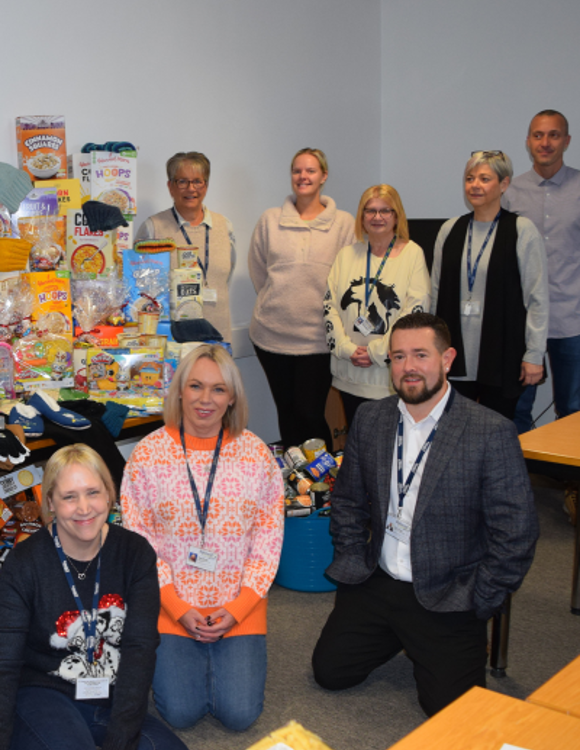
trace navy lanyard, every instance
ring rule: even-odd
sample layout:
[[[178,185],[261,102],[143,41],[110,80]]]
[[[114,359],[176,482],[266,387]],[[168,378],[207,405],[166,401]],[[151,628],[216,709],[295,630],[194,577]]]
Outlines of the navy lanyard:
[[[365,285],[365,307],[368,311],[369,300],[372,293],[380,276],[387,259],[390,255],[396,241],[398,235],[394,235],[383,257],[373,280],[372,285],[369,290],[370,276],[370,270],[371,248],[370,242],[368,243],[367,258],[367,267]]]
[[[209,226],[205,223],[205,266],[198,256],[198,263],[202,271],[204,281],[207,286],[207,276],[209,268]],[[193,245],[185,229],[184,225],[180,223],[178,215],[174,206],[173,205],[172,211],[177,224],[183,235],[188,245]]]
[[[397,440],[397,484],[399,497],[398,510],[398,515],[401,515],[404,502],[406,495],[424,457],[435,437],[440,421],[439,419],[425,441],[409,472],[406,482],[403,485],[403,451],[404,419],[402,411],[399,416]],[[443,413],[448,412],[452,403],[454,393],[452,389]],[[447,388],[452,388],[449,384]]]
[[[501,209],[499,210],[490,227],[478,254],[473,269],[471,262],[472,237],[473,229],[473,215],[471,218],[469,223],[467,257],[467,276],[469,293],[472,293],[475,282],[478,266],[482,256],[496,226],[500,217]]]
[[[96,641],[96,635],[97,619],[100,585],[101,549],[101,545],[99,545],[96,573],[95,585],[93,597],[91,619],[84,608],[71,574],[68,561],[62,547],[57,530],[57,524],[55,519],[52,525],[52,534],[54,543],[65,574],[81,618],[86,641],[86,648],[87,660],[89,664],[96,663],[94,656]]]
[[[191,489],[194,499],[202,533],[202,546],[203,548],[204,533],[209,509],[211,494],[216,473],[223,437],[224,430],[221,427],[218,437],[216,447],[214,453],[210,472],[206,488],[203,508],[202,509],[199,495],[196,484],[187,459],[187,455],[185,441],[183,422],[180,427],[180,436]]]

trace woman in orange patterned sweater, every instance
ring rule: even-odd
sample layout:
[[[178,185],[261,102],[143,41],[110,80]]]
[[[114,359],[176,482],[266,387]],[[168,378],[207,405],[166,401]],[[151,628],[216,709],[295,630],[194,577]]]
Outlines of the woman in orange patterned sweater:
[[[161,637],[153,686],[155,703],[162,716],[176,728],[190,727],[209,712],[230,729],[245,730],[262,712],[266,671],[266,596],[278,568],[283,532],[283,490],[281,473],[266,445],[247,429],[247,402],[239,371],[230,356],[219,346],[202,345],[185,356],[176,372],[165,403],[164,426],[137,444],[127,465],[122,486],[123,525],[145,536],[157,552],[161,599],[159,626]]]

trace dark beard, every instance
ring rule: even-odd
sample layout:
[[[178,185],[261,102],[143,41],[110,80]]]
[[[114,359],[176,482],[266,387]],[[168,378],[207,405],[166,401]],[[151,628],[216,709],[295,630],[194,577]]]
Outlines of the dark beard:
[[[439,392],[443,388],[445,381],[445,375],[442,367],[438,380],[432,388],[428,389],[423,379],[423,390],[415,389],[411,395],[402,388],[398,388],[393,384],[394,389],[405,404],[415,405],[427,402]]]

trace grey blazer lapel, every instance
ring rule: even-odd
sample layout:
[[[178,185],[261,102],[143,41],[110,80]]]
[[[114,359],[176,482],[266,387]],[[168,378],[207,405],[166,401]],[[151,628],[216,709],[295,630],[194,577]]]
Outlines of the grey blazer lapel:
[[[376,470],[374,482],[376,496],[379,500],[383,529],[386,524],[390,495],[390,488],[392,465],[396,435],[396,427],[399,411],[397,405],[399,400],[394,397],[380,403],[380,419],[376,426]]]
[[[442,415],[436,435],[431,446],[423,474],[413,520],[414,524],[419,521],[449,463],[457,453],[457,445],[463,434],[467,421],[462,417],[464,411],[457,399],[457,394],[454,394],[454,402],[451,406],[450,410]]]

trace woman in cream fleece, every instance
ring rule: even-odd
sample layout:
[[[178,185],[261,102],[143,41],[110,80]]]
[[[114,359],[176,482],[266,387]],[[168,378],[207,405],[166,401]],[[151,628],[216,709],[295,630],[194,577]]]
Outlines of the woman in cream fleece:
[[[391,392],[390,374],[387,368],[391,328],[398,318],[412,312],[429,310],[430,294],[430,280],[422,249],[409,239],[406,215],[398,192],[389,185],[379,185],[367,188],[360,200],[355,227],[358,242],[341,250],[331,270],[324,305],[325,326],[327,341],[331,354],[332,383],[341,393],[349,426],[359,404],[365,401],[387,397]],[[366,235],[368,242],[362,241]]]
[[[325,154],[318,149],[305,148],[296,154],[291,164],[291,181],[294,194],[288,197],[281,208],[271,208],[262,215],[253,233],[249,254],[249,269],[251,278],[258,295],[250,327],[250,336],[269,383],[277,409],[281,441],[287,447],[300,444],[310,437],[323,438],[330,448],[330,432],[324,416],[326,400],[330,386],[330,357],[326,346],[321,304],[329,271],[340,248],[351,243],[354,237],[354,218],[346,212],[337,210],[335,202],[320,193],[329,173]]]

